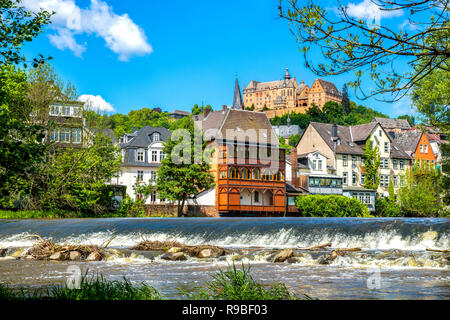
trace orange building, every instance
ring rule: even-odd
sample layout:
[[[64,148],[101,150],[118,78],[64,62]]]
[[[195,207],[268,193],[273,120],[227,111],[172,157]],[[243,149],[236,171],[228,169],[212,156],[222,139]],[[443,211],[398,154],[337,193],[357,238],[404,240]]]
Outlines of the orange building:
[[[414,130],[412,131],[404,132],[396,134],[395,142],[403,148],[413,159],[414,165],[423,168],[436,168],[437,160],[427,136],[425,133],[418,130]]]
[[[225,108],[220,111],[207,111],[196,118],[196,125],[203,129],[207,145],[215,150],[211,163],[211,169],[216,181],[215,196],[214,194],[216,208],[219,214],[224,215],[248,214],[261,215],[284,214],[286,210],[285,154],[285,150],[279,148],[278,139],[265,113],[261,112],[255,112],[243,110],[242,100],[238,84],[236,82],[235,100],[231,109]]]

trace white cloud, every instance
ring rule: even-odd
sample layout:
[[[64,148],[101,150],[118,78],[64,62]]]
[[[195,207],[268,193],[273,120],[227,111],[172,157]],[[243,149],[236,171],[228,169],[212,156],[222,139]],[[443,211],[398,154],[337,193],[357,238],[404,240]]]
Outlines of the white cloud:
[[[365,0],[357,4],[351,3],[347,4],[347,13],[351,16],[357,19],[366,20],[368,24],[374,24],[379,26],[381,23],[381,18],[388,18],[395,17],[404,15],[402,10],[393,10],[391,11],[381,10],[381,8],[371,0]]]
[[[74,0],[22,0],[22,4],[29,10],[36,11],[43,9],[56,12],[52,17],[52,24],[49,26],[56,29],[57,33],[49,36],[51,43],[60,49],[69,49],[73,51],[75,55],[80,56],[86,50],[85,46],[78,44],[74,36],[85,33],[95,35],[104,39],[107,47],[118,55],[120,60],[127,61],[134,55],[140,56],[150,54],[153,50],[151,46],[148,42],[144,31],[138,25],[133,22],[127,14],[119,15],[113,12],[112,7],[100,0],[91,0],[90,7],[85,10],[77,6]]]
[[[56,47],[61,50],[69,49],[70,50],[78,57],[82,57],[82,55],[86,49],[85,46],[78,44],[74,38],[73,34],[70,30],[66,29],[59,29],[57,30],[57,34],[51,35],[49,35],[50,42]]]
[[[111,104],[107,102],[99,95],[95,96],[96,95],[81,95],[77,100],[85,103],[85,107],[86,109],[95,111],[100,112],[114,112],[115,110]]]

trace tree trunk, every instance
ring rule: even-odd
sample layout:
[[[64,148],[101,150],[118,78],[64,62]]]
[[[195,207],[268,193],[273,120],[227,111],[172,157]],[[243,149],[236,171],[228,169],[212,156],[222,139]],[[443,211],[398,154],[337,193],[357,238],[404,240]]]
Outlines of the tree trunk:
[[[178,201],[178,217],[184,217],[183,211],[185,202],[185,199],[181,200],[183,201]]]

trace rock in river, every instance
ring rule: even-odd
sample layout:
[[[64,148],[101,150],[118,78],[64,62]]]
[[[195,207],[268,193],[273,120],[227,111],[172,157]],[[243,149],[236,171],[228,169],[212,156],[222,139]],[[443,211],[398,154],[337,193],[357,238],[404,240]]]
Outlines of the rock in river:
[[[82,256],[81,255],[78,251],[74,251],[70,252],[70,260],[74,261],[81,260]]]
[[[179,252],[175,253],[171,253],[165,254],[160,258],[164,260],[175,261],[184,261],[187,259],[183,252]]]
[[[87,257],[86,261],[98,261],[102,260],[102,257],[100,253],[98,252],[93,252]]]
[[[273,263],[274,262],[283,262],[290,258],[294,255],[294,253],[292,249],[285,249],[281,251],[274,257]]]
[[[55,253],[48,258],[51,260],[61,260],[62,256],[60,252],[57,252]]]

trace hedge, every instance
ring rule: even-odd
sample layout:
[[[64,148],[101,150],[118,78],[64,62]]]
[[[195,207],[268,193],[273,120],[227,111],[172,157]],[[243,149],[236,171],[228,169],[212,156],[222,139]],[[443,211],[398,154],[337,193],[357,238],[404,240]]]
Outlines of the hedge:
[[[370,213],[366,205],[355,199],[343,196],[331,195],[309,195],[305,196],[300,196],[296,198],[295,203],[301,214],[306,217],[370,217]]]

